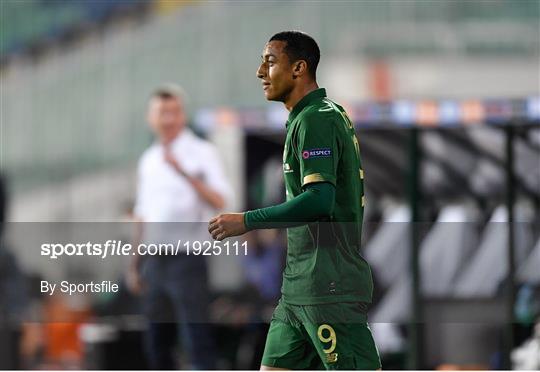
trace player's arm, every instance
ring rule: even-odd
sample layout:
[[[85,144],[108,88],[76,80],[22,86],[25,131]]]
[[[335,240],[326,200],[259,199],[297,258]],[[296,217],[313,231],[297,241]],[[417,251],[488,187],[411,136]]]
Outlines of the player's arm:
[[[266,228],[284,228],[297,226],[316,221],[322,218],[331,216],[334,208],[335,200],[335,186],[328,182],[320,182],[307,185],[304,192],[292,199],[279,205],[246,212],[244,215],[244,222],[248,230]]]
[[[335,202],[335,188],[339,147],[331,114],[320,110],[305,114],[303,119],[299,126],[294,147],[300,166],[300,179],[304,191],[295,197],[282,204],[244,213],[228,214],[219,215],[211,220],[209,226],[209,231],[215,239],[220,240],[245,233],[248,229],[261,228],[292,227],[315,221],[323,217],[331,215]]]
[[[252,229],[273,228],[283,228],[299,226],[331,216],[334,208],[335,200],[335,189],[334,185],[328,182],[318,182],[306,185],[304,192],[293,198],[281,204],[242,213],[234,213],[222,214],[212,219],[209,224],[209,231],[214,239],[218,240],[222,240],[229,237],[240,235]]]

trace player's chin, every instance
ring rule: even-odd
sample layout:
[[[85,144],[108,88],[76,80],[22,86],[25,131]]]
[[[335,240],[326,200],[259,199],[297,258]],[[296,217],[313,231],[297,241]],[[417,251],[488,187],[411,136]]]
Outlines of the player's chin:
[[[265,90],[264,93],[266,100],[270,101],[274,101],[278,100],[277,96],[271,92],[268,91],[270,90]]]

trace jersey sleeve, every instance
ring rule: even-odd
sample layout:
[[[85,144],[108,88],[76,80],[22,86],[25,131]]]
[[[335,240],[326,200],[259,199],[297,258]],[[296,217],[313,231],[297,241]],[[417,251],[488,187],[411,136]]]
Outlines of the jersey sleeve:
[[[296,145],[297,155],[300,166],[300,180],[303,188],[309,184],[319,182],[331,182],[335,187],[337,176],[337,167],[339,156],[339,149],[333,117],[327,113],[315,111],[314,113],[306,113],[299,124]]]

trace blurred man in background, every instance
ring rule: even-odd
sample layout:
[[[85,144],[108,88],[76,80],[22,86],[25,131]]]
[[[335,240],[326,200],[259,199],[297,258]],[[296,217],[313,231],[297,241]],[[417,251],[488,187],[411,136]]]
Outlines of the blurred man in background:
[[[216,149],[209,143],[195,136],[186,125],[187,121],[184,96],[179,87],[166,86],[155,91],[149,102],[147,119],[157,140],[140,158],[138,172],[137,198],[134,213],[136,220],[144,223],[138,223],[136,242],[166,243],[189,240],[205,239],[204,231],[200,234],[200,221],[207,221],[209,214],[224,207],[229,188],[222,170]],[[177,369],[174,357],[177,331],[182,335],[182,345],[194,369],[213,369],[215,356],[212,334],[208,323],[208,293],[206,261],[202,255],[188,255],[181,252],[175,255],[144,257],[134,256],[129,269],[127,280],[132,291],[144,294],[144,309],[151,323],[146,342],[150,367],[154,369]],[[178,331],[171,321],[182,324]],[[172,314],[165,313],[166,309],[171,310]]]
[[[287,133],[283,157],[283,167],[287,199],[286,203],[243,213],[223,214],[210,220],[209,230],[213,237],[219,240],[242,234],[251,229],[287,227],[288,243],[287,262],[283,277],[282,296],[272,318],[261,365],[261,369],[377,369],[381,367],[379,356],[367,322],[367,308],[372,299],[373,284],[369,264],[359,255],[364,208],[363,171],[360,160],[359,147],[353,126],[344,109],[326,97],[325,89],[319,87],[316,81],[316,71],[320,56],[319,48],[314,39],[304,33],[296,31],[285,31],[274,35],[265,46],[257,76],[262,82],[264,93],[267,100],[283,102],[290,114],[286,125]]]

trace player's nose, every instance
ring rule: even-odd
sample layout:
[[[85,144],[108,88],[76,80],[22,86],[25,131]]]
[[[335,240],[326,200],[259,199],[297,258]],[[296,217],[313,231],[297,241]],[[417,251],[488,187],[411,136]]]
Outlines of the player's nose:
[[[265,78],[264,77],[263,69],[264,70],[262,67],[262,63],[258,68],[256,72],[256,74],[257,78],[261,79]]]

